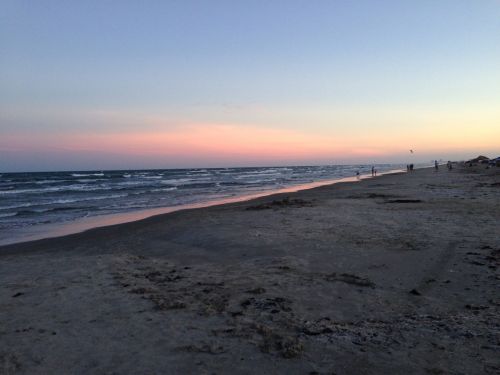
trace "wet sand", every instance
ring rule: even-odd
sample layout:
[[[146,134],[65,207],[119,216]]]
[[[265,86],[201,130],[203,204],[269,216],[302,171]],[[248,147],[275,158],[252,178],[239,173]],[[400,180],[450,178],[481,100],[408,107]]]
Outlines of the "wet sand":
[[[355,183],[343,183],[237,203],[170,213],[131,223],[99,228],[75,235],[0,247],[0,374],[353,374],[499,374],[500,325],[499,266],[500,258],[500,168],[462,167],[452,171],[425,169],[406,174],[388,175]]]

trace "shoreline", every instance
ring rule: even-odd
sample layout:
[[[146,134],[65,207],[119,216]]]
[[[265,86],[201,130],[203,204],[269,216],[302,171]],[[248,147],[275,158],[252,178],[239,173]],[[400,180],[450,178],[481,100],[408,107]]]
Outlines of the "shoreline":
[[[85,232],[93,229],[134,222],[157,216],[188,209],[187,210],[241,202],[245,202],[260,198],[286,193],[294,193],[303,190],[313,189],[319,187],[348,182],[357,182],[369,178],[374,178],[389,174],[406,173],[404,170],[391,170],[380,173],[374,177],[368,174],[363,175],[346,177],[335,179],[321,180],[303,184],[293,185],[283,188],[258,192],[253,194],[237,195],[233,197],[225,198],[175,206],[168,206],[137,210],[113,214],[97,215],[78,219],[71,222],[63,223],[42,224],[16,230],[14,234],[9,237],[0,239],[0,249],[4,246],[19,244],[23,243],[66,236]]]
[[[458,167],[451,171],[423,169],[310,189],[261,197],[253,200],[174,212],[128,223],[96,228],[77,234],[4,246],[0,250],[0,370],[9,375],[88,373],[144,374],[177,373],[237,374],[264,373],[362,375],[383,374],[495,374],[499,372],[500,306],[498,295],[500,248],[497,225],[500,220],[500,168]]]

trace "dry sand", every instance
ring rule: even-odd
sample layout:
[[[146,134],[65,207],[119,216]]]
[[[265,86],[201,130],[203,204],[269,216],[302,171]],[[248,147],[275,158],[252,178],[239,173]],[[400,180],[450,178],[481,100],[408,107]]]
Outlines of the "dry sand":
[[[132,223],[96,229],[70,236],[0,247],[0,374],[435,374],[498,374],[500,370],[499,266],[500,256],[500,168],[462,167],[452,171],[427,169],[408,174],[389,175],[354,183],[337,184],[291,194],[267,197],[252,201],[172,213]]]

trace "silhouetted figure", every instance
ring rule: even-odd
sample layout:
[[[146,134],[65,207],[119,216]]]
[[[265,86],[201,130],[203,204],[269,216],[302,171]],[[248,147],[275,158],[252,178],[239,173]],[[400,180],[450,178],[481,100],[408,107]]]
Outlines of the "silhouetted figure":
[[[438,162],[436,159],[434,163],[435,167],[435,171],[438,171],[439,166],[438,168]]]
[[[375,171],[374,166],[372,166],[371,171],[372,177],[376,176],[375,175]]]

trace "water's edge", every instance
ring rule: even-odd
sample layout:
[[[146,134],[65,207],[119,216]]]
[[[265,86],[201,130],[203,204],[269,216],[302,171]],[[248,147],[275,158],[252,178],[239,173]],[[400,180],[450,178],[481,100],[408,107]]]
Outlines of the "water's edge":
[[[9,237],[0,239],[0,246],[2,246],[38,240],[59,237],[84,232],[91,229],[138,221],[155,216],[182,210],[201,208],[225,204],[248,201],[254,199],[282,193],[291,193],[303,190],[316,188],[322,186],[345,182],[354,182],[373,177],[367,174],[356,177],[347,177],[336,179],[319,181],[303,184],[295,185],[284,188],[265,191],[253,194],[245,194],[228,198],[200,202],[175,206],[170,206],[104,215],[93,216],[76,220],[68,223],[60,223],[40,225],[18,229],[11,232]],[[379,173],[378,176],[404,172],[403,170],[397,169]]]

